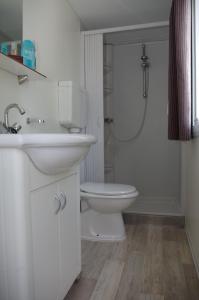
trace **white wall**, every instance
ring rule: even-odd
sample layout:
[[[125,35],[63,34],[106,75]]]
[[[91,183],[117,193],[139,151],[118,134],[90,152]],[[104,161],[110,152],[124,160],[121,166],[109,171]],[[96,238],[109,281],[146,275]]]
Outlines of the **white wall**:
[[[168,41],[147,44],[146,52],[150,59],[150,82],[148,104],[147,114],[143,132],[139,138],[135,141],[127,143],[114,142],[113,154],[114,156],[115,182],[135,185],[140,193],[139,199],[130,209],[130,211],[136,211],[156,213],[163,213],[174,214],[179,213],[180,175],[180,143],[173,141],[168,141],[167,132],[167,110],[168,68]],[[115,132],[121,138],[127,138],[134,135],[137,131],[143,115],[145,101],[142,97],[142,71],[140,58],[142,54],[141,45],[122,45],[114,47],[113,56],[113,112]]]
[[[184,144],[185,157],[186,171],[186,175],[185,173],[186,179],[184,183],[186,190],[186,205],[185,209],[186,227],[186,231],[187,231],[190,243],[194,257],[197,269],[199,276],[199,235],[198,231],[199,227],[199,138],[198,138]]]
[[[23,0],[23,29],[24,37],[35,41],[37,48],[37,69],[48,77],[48,80],[36,81],[31,81],[27,82],[21,86],[18,85],[16,77],[12,75],[0,70],[0,88],[1,92],[0,111],[0,118],[2,121],[4,108],[10,103],[18,103],[22,104],[26,111],[25,115],[19,117],[18,112],[12,111],[11,115],[11,121],[19,120],[23,127],[22,132],[56,132],[65,131],[59,125],[58,121],[57,110],[58,101],[57,94],[57,82],[59,79],[64,80],[72,80],[79,84],[80,78],[80,22],[69,5],[66,0],[62,0],[58,1],[54,0],[39,0],[35,1],[27,0]],[[43,125],[26,125],[26,117],[34,117],[43,119],[47,122]]]
[[[67,0],[39,0],[35,1],[29,0],[23,0],[23,39],[30,39],[35,41],[37,50],[37,68],[40,72],[45,74],[48,78],[58,80],[73,80],[79,83],[80,71],[80,21],[72,9],[67,2]]]
[[[0,71],[0,87],[1,91],[0,112],[0,120],[3,121],[3,116],[4,110],[7,105],[11,103],[17,103],[23,106],[26,112],[23,116],[19,115],[18,111],[14,109],[10,111],[9,116],[10,124],[17,122],[22,125],[21,133],[30,132],[61,132],[65,130],[59,125],[58,120],[57,92],[57,82],[47,81],[30,81],[26,83],[19,87],[16,77],[4,71]],[[36,124],[27,125],[26,121],[27,117],[40,119],[45,120],[44,124]]]
[[[6,72],[0,70],[0,88],[1,92],[0,111],[0,121],[4,120],[3,119],[3,112],[6,106],[10,103],[19,103],[20,96],[19,95],[19,88],[16,77]]]

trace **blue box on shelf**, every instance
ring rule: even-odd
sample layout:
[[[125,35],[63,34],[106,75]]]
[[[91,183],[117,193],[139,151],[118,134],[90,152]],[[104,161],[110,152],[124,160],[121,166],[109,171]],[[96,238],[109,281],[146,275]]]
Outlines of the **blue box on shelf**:
[[[35,49],[35,45],[33,41],[29,40],[24,40],[22,43],[21,54],[23,58],[23,64],[28,67],[34,70],[36,69],[36,64]]]

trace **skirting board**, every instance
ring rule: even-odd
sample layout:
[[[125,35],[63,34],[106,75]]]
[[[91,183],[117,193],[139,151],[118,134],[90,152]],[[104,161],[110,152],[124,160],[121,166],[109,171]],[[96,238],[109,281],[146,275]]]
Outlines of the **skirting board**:
[[[124,223],[127,224],[139,224],[141,223],[146,224],[163,225],[172,226],[176,226],[180,228],[185,228],[185,217],[183,216],[171,216],[147,214],[126,213],[125,213],[123,215]]]
[[[130,208],[125,211],[125,213],[129,213],[148,214],[157,215],[176,216],[182,216],[183,214],[181,210],[180,206],[176,198],[162,197],[139,197],[133,204]]]
[[[193,245],[190,235],[186,227],[185,228],[185,229],[188,241],[192,256],[196,270],[198,278],[199,278],[199,263],[197,259],[197,258]]]

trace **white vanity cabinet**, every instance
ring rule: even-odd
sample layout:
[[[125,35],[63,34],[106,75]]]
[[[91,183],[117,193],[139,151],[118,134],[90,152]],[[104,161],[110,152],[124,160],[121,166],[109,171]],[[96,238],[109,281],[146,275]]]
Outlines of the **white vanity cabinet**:
[[[58,216],[54,214],[54,210],[53,205],[54,196],[57,192],[55,183],[47,187],[43,187],[38,190],[31,193],[31,206],[32,228],[33,259],[34,282],[35,300],[40,299],[59,300],[59,291],[59,231]]]
[[[59,182],[58,189],[59,187],[59,192],[63,193],[65,190],[66,198],[66,207],[61,211],[60,218],[60,268],[61,298],[62,300],[71,286],[75,278],[80,274],[81,270],[81,247],[80,224],[80,202],[74,201],[80,198],[79,192],[80,188],[77,191],[77,179],[73,177],[70,177]],[[77,211],[78,213],[78,219],[77,216]]]
[[[46,175],[38,171],[33,165],[29,158],[21,150],[0,150],[0,265],[0,300],[63,300],[74,281],[80,273],[81,267],[80,213],[79,170],[76,166],[67,173],[58,175]]]
[[[79,201],[77,201],[79,194],[77,191],[77,184],[76,175],[72,175],[55,183],[42,187],[35,191],[31,192],[31,205],[32,227],[33,249],[35,288],[35,300],[63,300],[67,292],[71,286],[74,280],[80,272],[81,261],[80,260],[80,240],[78,211],[79,209]]]

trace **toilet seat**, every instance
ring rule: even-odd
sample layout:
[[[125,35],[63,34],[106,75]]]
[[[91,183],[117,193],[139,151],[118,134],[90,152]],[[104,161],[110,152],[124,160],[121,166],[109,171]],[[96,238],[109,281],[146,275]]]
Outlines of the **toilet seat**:
[[[81,194],[84,195],[90,195],[88,194],[99,196],[99,195],[104,196],[111,197],[109,198],[116,196],[121,196],[121,198],[124,196],[137,194],[137,191],[135,187],[133,186],[120,184],[104,183],[93,183],[89,182],[81,185],[80,190],[81,188]]]
[[[113,199],[114,201],[118,200],[118,201],[123,199],[127,199],[137,197],[139,195],[138,191],[136,191],[130,194],[116,195],[113,196],[98,194],[99,195],[90,193],[82,192],[81,190],[80,195],[82,198],[83,199],[88,198],[86,199],[90,198],[94,198],[99,200],[100,198],[100,200],[104,199],[109,200]]]

